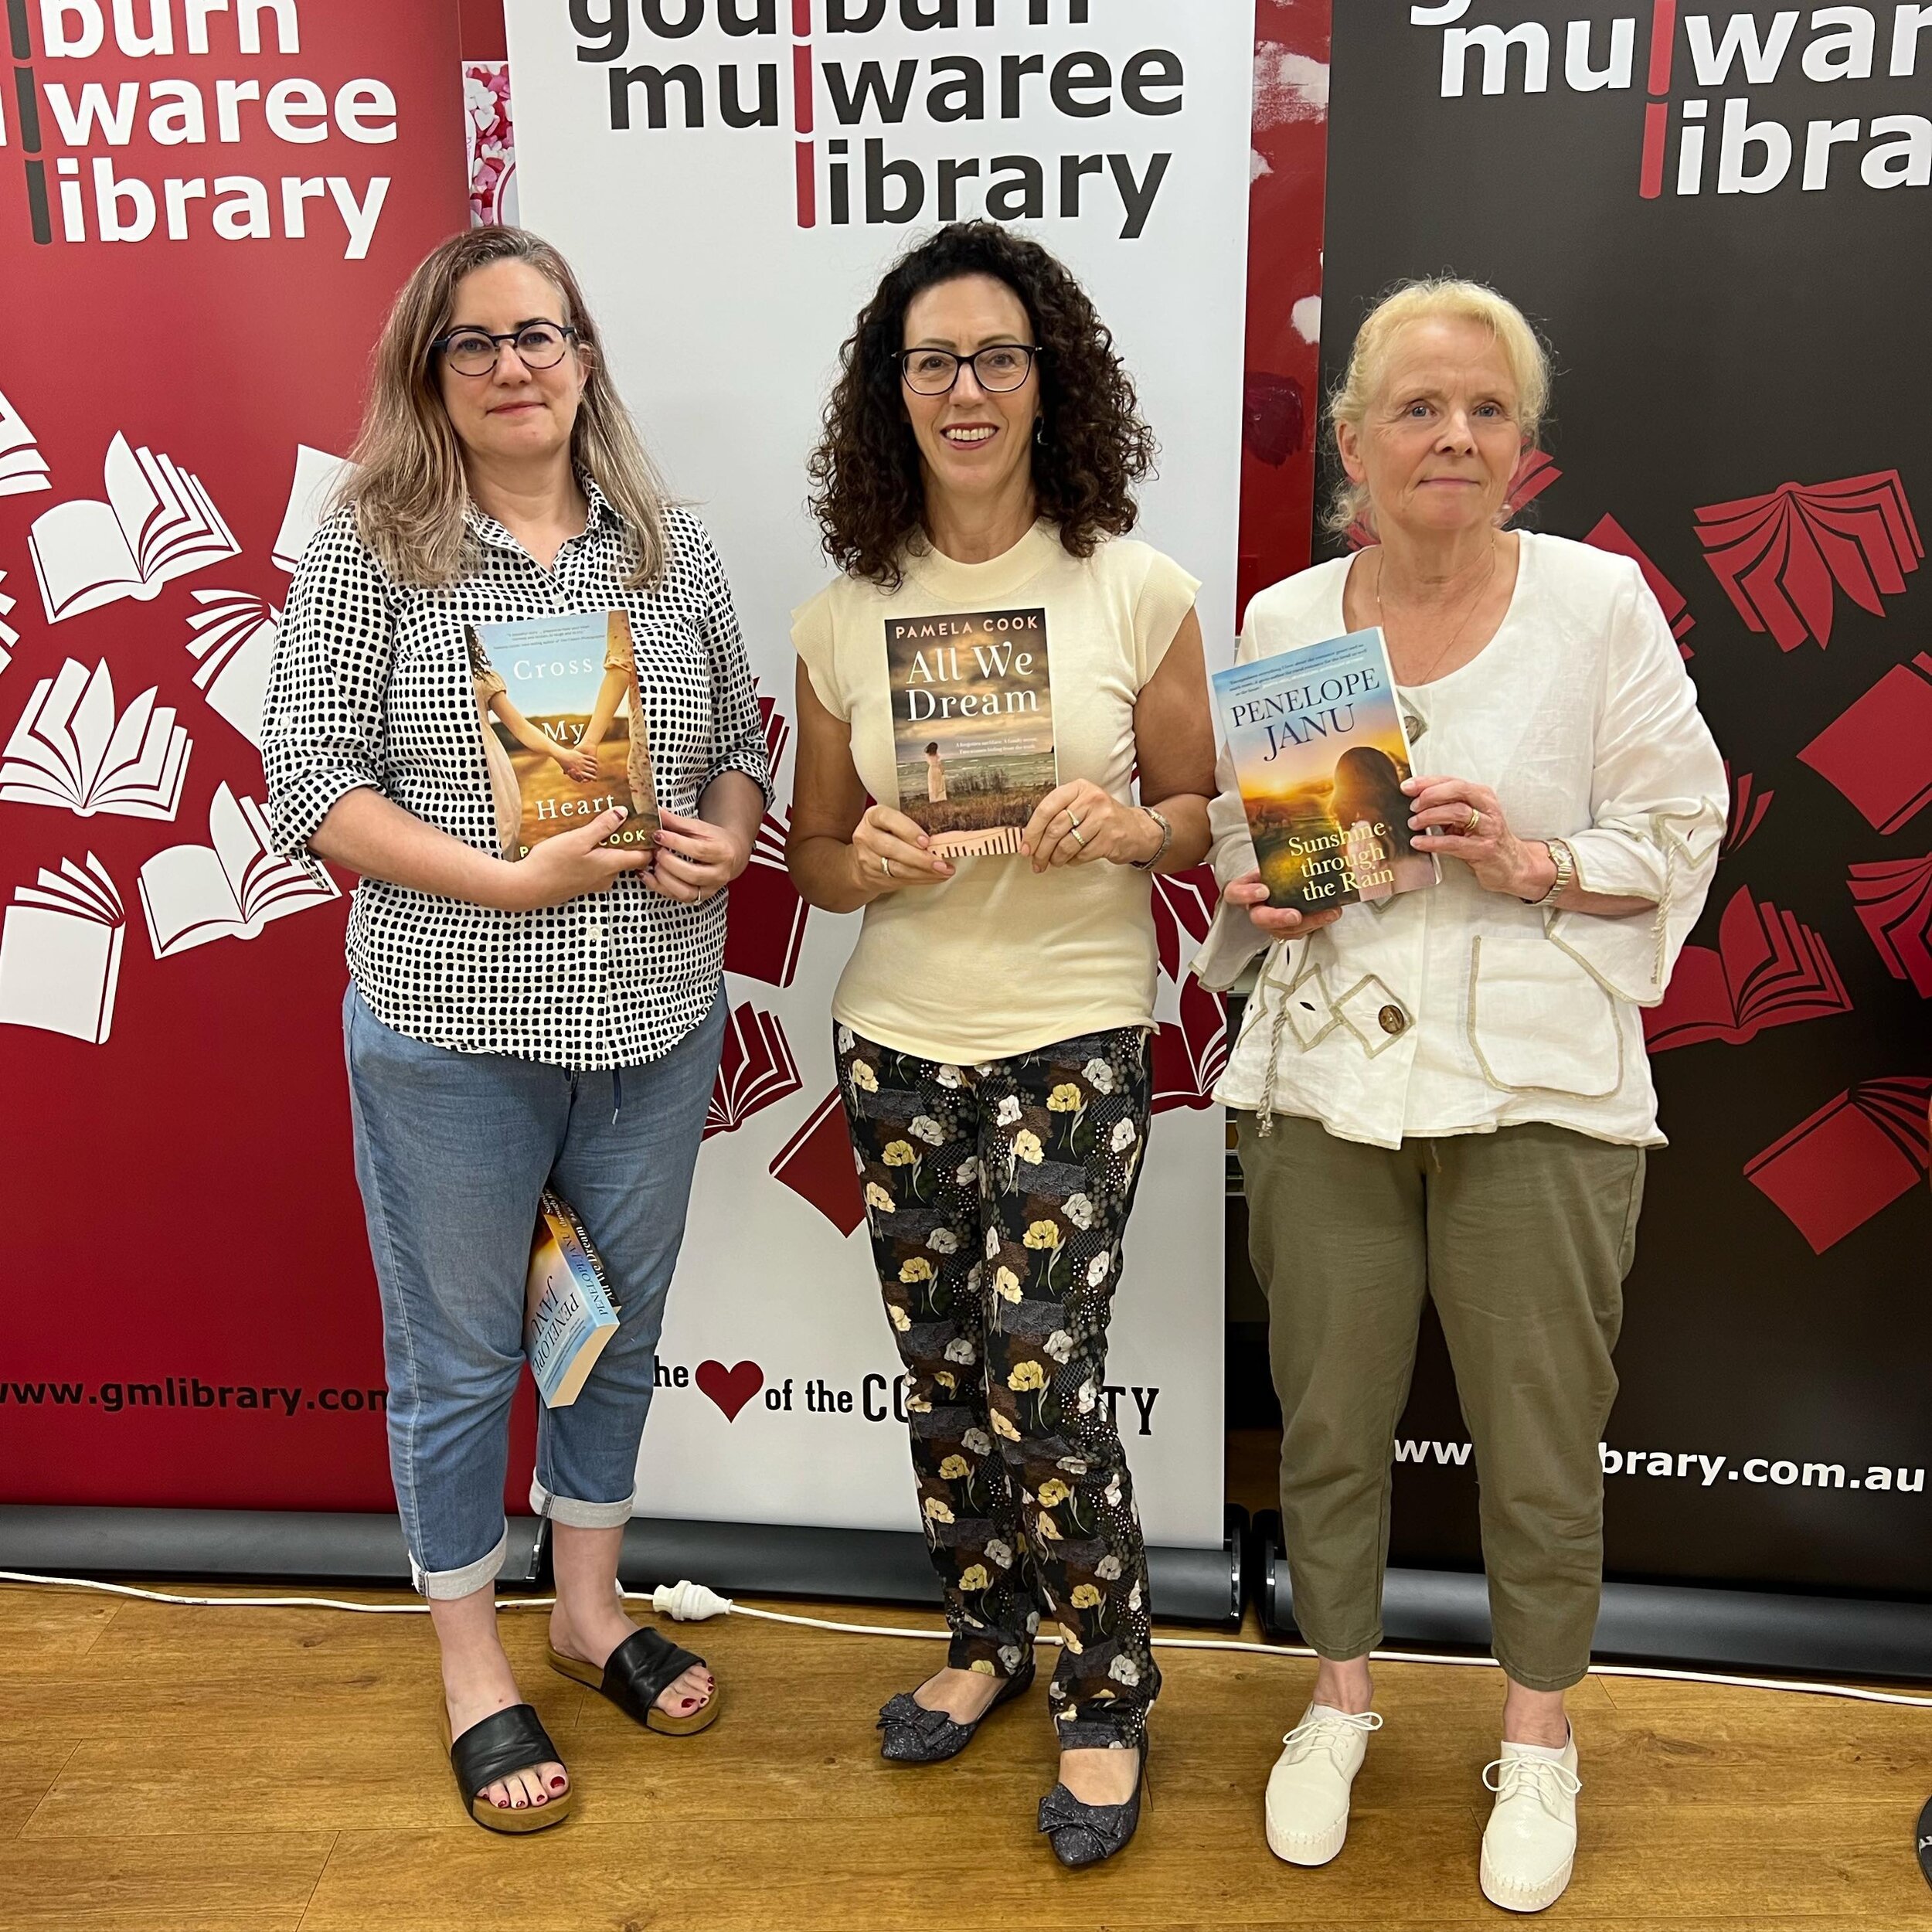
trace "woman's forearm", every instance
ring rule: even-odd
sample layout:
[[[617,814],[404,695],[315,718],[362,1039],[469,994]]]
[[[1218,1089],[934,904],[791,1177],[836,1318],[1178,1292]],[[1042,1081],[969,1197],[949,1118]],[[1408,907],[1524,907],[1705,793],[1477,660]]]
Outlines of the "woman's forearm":
[[[787,843],[787,866],[795,885],[807,903],[818,910],[837,913],[861,910],[878,896],[860,883],[851,842],[827,835],[801,838],[795,835]]]
[[[1166,818],[1173,828],[1173,838],[1155,870],[1162,876],[1187,871],[1201,864],[1208,855],[1213,840],[1209,817],[1210,798],[1199,794],[1182,793],[1152,803],[1151,808]]]
[[[372,787],[364,787],[347,792],[337,800],[308,843],[316,856],[366,876],[430,893],[488,906],[505,906],[509,903],[513,868],[417,818]]]
[[[755,781],[743,772],[732,770],[720,773],[706,787],[699,801],[698,817],[726,832],[740,844],[748,861],[765,812],[764,794]]]
[[[1548,896],[1558,875],[1557,864],[1547,842],[1532,840],[1526,843],[1525,889],[1515,895],[1531,903],[1550,904],[1560,910],[1614,918],[1653,910],[1656,902],[1638,896],[1607,895],[1587,891],[1573,883],[1560,893]]]

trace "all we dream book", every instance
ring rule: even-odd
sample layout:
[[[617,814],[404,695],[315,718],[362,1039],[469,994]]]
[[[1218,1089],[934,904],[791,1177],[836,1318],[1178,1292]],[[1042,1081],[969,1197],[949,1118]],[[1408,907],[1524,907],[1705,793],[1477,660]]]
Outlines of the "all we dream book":
[[[1433,856],[1414,851],[1407,823],[1413,808],[1400,787],[1413,774],[1413,763],[1383,635],[1375,628],[1273,655],[1213,674],[1211,679],[1222,732],[1232,757],[1270,906],[1308,913],[1389,898],[1440,881],[1440,867]]]
[[[949,859],[1018,853],[1022,833],[1039,804],[1058,784],[1046,611],[1032,608],[886,621],[886,632],[900,809],[929,836],[934,853]]]

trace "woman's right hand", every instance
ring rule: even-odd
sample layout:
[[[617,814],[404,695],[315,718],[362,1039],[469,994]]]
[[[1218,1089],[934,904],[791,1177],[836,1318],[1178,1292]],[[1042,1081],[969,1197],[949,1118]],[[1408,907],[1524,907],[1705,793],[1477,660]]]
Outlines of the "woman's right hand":
[[[855,881],[866,896],[875,898],[911,886],[940,885],[954,878],[954,869],[947,861],[930,852],[928,837],[907,815],[876,803],[868,807],[852,835],[850,846]]]
[[[1291,909],[1272,908],[1267,904],[1269,893],[1258,869],[1230,883],[1223,896],[1235,905],[1247,907],[1251,923],[1272,942],[1305,937],[1338,920],[1345,908],[1338,906],[1306,913]]]
[[[617,833],[630,815],[625,808],[617,806],[584,826],[543,841],[522,859],[502,865],[504,896],[495,902],[502,910],[526,911],[556,906],[582,896],[604,891],[624,872],[641,870],[651,864],[653,849],[650,845],[621,848],[607,848],[602,842]]]

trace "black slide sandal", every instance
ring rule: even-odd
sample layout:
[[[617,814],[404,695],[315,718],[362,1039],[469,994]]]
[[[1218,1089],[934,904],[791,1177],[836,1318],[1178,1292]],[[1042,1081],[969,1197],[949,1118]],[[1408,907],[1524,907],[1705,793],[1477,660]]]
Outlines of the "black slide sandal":
[[[547,1655],[552,1668],[596,1690],[650,1730],[674,1736],[691,1736],[709,1727],[719,1716],[722,1690],[714,1680],[711,1697],[690,1717],[674,1717],[657,1707],[656,1699],[688,1669],[708,1667],[703,1659],[677,1646],[655,1630],[641,1628],[613,1651],[601,1671],[589,1662],[566,1656],[550,1646]]]
[[[502,1808],[486,1801],[481,1794],[488,1786],[546,1763],[562,1761],[532,1706],[521,1702],[492,1714],[452,1740],[446,1712],[444,1719],[444,1736],[453,1773],[464,1807],[478,1825],[503,1834],[519,1835],[548,1828],[563,1821],[570,1812],[575,1787],[523,1808]]]

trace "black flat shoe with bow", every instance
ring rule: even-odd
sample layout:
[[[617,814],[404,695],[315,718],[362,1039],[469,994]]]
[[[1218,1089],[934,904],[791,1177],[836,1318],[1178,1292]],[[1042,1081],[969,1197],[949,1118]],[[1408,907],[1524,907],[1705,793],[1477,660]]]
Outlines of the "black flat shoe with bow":
[[[549,1648],[548,1658],[552,1668],[597,1691],[648,1730],[668,1736],[686,1736],[707,1729],[719,1716],[722,1696],[715,1680],[710,1697],[689,1716],[674,1717],[658,1707],[657,1699],[690,1668],[706,1668],[703,1659],[678,1647],[655,1629],[639,1628],[613,1650],[603,1668]]]
[[[978,1719],[964,1723],[952,1719],[944,1711],[921,1706],[911,1692],[897,1694],[881,1709],[876,1726],[885,1733],[881,1748],[882,1757],[892,1762],[920,1764],[937,1764],[957,1756],[970,1743],[980,1725],[998,1708],[1024,1694],[1034,1681],[1035,1665],[1030,1659],[1019,1674],[1006,1681]]]
[[[1076,1870],[1101,1863],[1124,1849],[1136,1832],[1147,1788],[1147,1741],[1142,1738],[1135,1791],[1127,1802],[1113,1805],[1089,1804],[1077,1798],[1064,1784],[1059,1783],[1039,1803],[1038,1830],[1048,1835],[1055,1855],[1063,1866]]]

